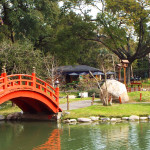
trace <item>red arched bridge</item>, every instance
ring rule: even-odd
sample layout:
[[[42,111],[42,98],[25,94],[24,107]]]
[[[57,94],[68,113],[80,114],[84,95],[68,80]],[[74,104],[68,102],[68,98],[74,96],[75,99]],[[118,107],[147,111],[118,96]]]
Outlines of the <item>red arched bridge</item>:
[[[20,108],[21,108],[23,112],[34,113],[41,113],[52,114],[60,112],[61,110],[59,107],[59,87],[54,88],[50,85],[44,81],[36,77],[35,71],[34,73],[33,71],[32,75],[22,74],[17,74],[7,75],[6,71],[3,71],[0,78],[0,104],[10,100],[14,103]]]

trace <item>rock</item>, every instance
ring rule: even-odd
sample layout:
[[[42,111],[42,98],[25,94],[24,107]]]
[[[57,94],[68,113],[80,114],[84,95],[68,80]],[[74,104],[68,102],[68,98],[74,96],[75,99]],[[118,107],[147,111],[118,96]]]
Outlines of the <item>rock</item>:
[[[117,118],[111,118],[110,121],[112,122],[116,122],[117,120]]]
[[[76,125],[78,123],[76,122],[70,122],[69,125]]]
[[[70,123],[70,120],[68,119],[66,120],[62,121],[65,123]]]
[[[89,118],[93,121],[98,121],[99,119],[99,117],[95,117],[93,116]]]
[[[147,89],[141,88],[142,91],[147,91]]]
[[[8,120],[17,120],[21,118],[22,114],[21,112],[17,112],[10,114],[5,118]]]
[[[139,116],[133,115],[129,117],[129,120],[132,121],[139,120]]]
[[[71,113],[69,112],[65,112],[66,115],[69,115]]]
[[[127,90],[124,84],[116,80],[110,80],[110,79],[105,81],[107,82],[105,83],[101,86],[101,89],[103,94],[101,96],[102,99],[106,94],[107,93],[106,90],[106,86],[107,88],[108,93],[118,98],[121,97],[122,104],[123,103],[129,101],[129,96],[128,98]]]
[[[120,122],[121,120],[121,118],[111,118],[111,120],[109,121],[114,122]]]
[[[69,95],[69,99],[75,99],[77,97],[74,95]]]
[[[147,120],[149,118],[147,117],[141,117],[138,119],[143,120]]]
[[[148,119],[150,119],[150,116],[148,116]]]
[[[70,122],[77,122],[77,120],[75,119],[70,119]]]
[[[62,116],[62,112],[58,112],[57,115],[57,120],[60,120]]]
[[[1,115],[0,116],[0,121],[5,120],[5,116]]]
[[[129,117],[122,117],[122,120],[129,120]]]
[[[78,118],[78,120],[77,118],[78,122],[91,122],[91,119],[87,118]]]
[[[102,121],[110,121],[110,118],[101,118]]]

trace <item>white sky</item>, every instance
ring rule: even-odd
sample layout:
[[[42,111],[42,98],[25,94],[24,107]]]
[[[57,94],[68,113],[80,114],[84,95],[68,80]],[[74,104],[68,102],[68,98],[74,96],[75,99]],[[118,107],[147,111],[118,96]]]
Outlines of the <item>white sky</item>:
[[[95,4],[98,8],[95,7],[91,5],[90,6],[88,5],[84,5],[84,3],[81,7],[83,12],[86,11],[90,10],[91,9],[91,11],[89,13],[89,15],[93,16],[94,19],[99,11],[100,12],[101,9],[102,11],[102,6],[101,2],[96,2]],[[81,11],[76,9],[75,11],[77,14],[81,14]],[[63,2],[59,2],[59,5],[60,7],[63,6]]]

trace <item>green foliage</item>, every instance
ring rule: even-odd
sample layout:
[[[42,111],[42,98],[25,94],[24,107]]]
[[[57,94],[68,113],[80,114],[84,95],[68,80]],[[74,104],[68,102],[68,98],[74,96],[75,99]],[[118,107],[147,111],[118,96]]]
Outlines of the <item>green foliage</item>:
[[[47,30],[44,30],[49,28],[55,23],[55,19],[57,20],[59,12],[59,10],[58,5],[56,1],[55,2],[51,0],[44,0],[32,1],[28,0],[22,1],[21,0],[17,1],[8,1],[4,0],[0,2],[1,6],[1,13],[3,17],[4,23],[4,25],[8,26],[9,30],[9,35],[12,34],[13,31],[15,35],[12,35],[17,39],[18,39],[26,37],[35,42],[35,41],[39,39],[40,36],[47,34]]]
[[[68,13],[70,14],[64,14],[61,18],[60,25],[58,25],[58,27],[56,39],[56,45],[55,45],[53,50],[52,53],[56,54],[58,58],[64,62],[64,60],[66,61],[66,65],[71,64],[73,64],[77,62],[78,59],[80,62],[82,55],[81,56],[82,51],[86,51],[88,55],[90,51],[91,53],[91,47],[92,49],[93,45],[86,42],[83,38],[85,38],[93,36],[93,31],[95,28],[94,24],[93,23],[85,22],[81,16],[76,14],[72,11]]]
[[[100,97],[100,89],[96,88],[92,88],[94,89],[91,89],[87,91],[89,96],[90,96],[94,95],[92,94],[95,93],[95,97],[98,98]]]
[[[64,4],[60,9],[58,4],[59,0],[41,0],[35,1],[27,0],[23,1],[19,0],[12,1],[2,0],[0,3],[0,8],[1,16],[4,22],[4,24],[0,26],[0,42],[10,40],[11,42],[16,44],[21,41],[24,42],[27,38],[32,45],[33,45],[33,49],[41,50],[46,56],[48,52],[60,60],[60,65],[81,64],[86,64],[92,66],[99,66],[96,60],[98,55],[100,47],[105,47],[115,54],[121,59],[128,59],[130,63],[137,59],[141,58],[146,55],[149,51],[149,20],[148,13],[149,15],[149,3],[143,0],[143,6],[141,1],[127,0],[107,0],[103,1],[104,6],[103,11],[100,11],[96,19],[92,19],[92,18],[89,14],[90,10],[82,11],[80,6],[94,6],[97,2],[93,0],[86,0],[80,1],[76,0],[70,1],[63,0]],[[75,12],[76,7],[81,10],[81,14]]]
[[[20,112],[22,110],[18,107],[5,107],[7,108],[0,109],[0,114],[3,115],[7,116],[8,115],[11,113],[18,112]]]
[[[44,0],[32,1],[28,0],[22,1],[21,0],[17,1],[8,1],[4,0],[0,2],[0,9],[3,21],[4,21],[4,25],[0,27],[0,41],[4,41],[4,40],[8,39],[14,43],[28,39],[32,43],[34,48],[40,50],[46,54],[48,52],[59,59],[61,64],[64,65],[80,63],[91,63],[95,66],[95,62],[93,59],[95,58],[97,50],[94,50],[94,55],[92,54],[93,49],[98,46],[92,42],[88,42],[83,39],[91,37],[95,34],[94,31],[96,26],[91,22],[84,20],[83,16],[75,14],[70,8],[70,11],[66,11],[68,7],[59,8],[58,1],[48,0]],[[91,19],[87,15],[86,19]]]
[[[0,49],[1,49],[0,54],[0,58],[1,62],[0,63],[1,69],[3,65],[6,65],[6,67],[8,74],[17,73],[26,73],[28,74],[32,72],[32,68],[35,66],[37,69],[37,73],[41,66],[42,61],[41,58],[41,51],[37,50],[33,50],[33,48],[32,44],[28,41],[24,41],[24,43],[17,43],[13,44],[6,42],[0,44]]]
[[[18,73],[27,74],[31,74],[34,66],[36,69],[36,75],[41,78],[44,79],[49,79],[47,78],[51,76],[50,75],[49,71],[52,69],[52,66],[54,62],[51,62],[51,60],[52,56],[48,56],[50,60],[45,60],[47,59],[40,50],[36,49],[36,51],[30,41],[26,40],[23,42],[20,41],[20,42],[12,44],[13,43],[5,42],[1,43],[0,46],[1,51],[0,52],[0,65],[1,69],[5,64],[6,68],[7,74],[13,74]],[[46,65],[47,61],[49,62],[49,66]],[[50,68],[47,68],[48,67]]]
[[[101,27],[101,31],[100,29],[99,34],[102,34],[106,36],[106,38],[104,38],[105,42],[104,40],[105,44],[110,48],[108,49],[117,49],[122,45],[128,44],[127,43],[126,34],[126,30],[122,27],[119,26],[120,22],[120,20],[118,20],[118,18],[109,13],[105,12],[106,13],[99,13],[97,17],[97,25]]]

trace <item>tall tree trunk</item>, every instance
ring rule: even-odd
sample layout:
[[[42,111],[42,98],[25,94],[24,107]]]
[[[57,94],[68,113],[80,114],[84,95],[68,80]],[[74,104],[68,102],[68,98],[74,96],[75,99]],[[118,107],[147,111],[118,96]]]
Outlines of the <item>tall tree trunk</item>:
[[[150,52],[148,55],[149,67],[149,79],[150,77]]]
[[[126,68],[127,74],[127,81],[126,79],[128,86],[130,84],[131,74],[131,63],[129,63],[127,69]]]
[[[14,37],[14,33],[15,32],[11,31],[11,37],[10,35],[12,43],[14,43],[15,42]]]

